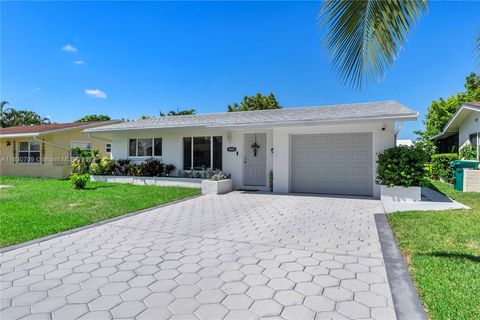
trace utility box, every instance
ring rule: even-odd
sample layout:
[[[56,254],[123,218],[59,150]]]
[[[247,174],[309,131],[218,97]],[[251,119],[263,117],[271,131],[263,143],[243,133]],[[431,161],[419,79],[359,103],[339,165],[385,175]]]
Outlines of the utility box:
[[[464,170],[463,191],[466,192],[480,192],[480,170],[474,170],[466,169]]]

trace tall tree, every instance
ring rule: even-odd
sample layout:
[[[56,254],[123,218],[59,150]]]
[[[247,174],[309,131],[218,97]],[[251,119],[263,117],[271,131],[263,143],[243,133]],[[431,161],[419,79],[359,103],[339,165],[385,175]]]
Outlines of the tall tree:
[[[278,101],[273,93],[271,93],[268,95],[263,95],[260,93],[255,94],[257,95],[251,96],[244,96],[243,100],[239,103],[227,104],[227,111],[229,112],[250,111],[259,110],[278,109],[282,108]]]
[[[320,25],[324,30],[325,45],[332,56],[332,64],[339,74],[341,79],[347,84],[360,89],[364,83],[382,78],[386,69],[392,66],[404,44],[407,37],[422,15],[426,13],[428,9],[427,0],[326,0],[319,14]]]
[[[82,122],[101,121],[107,121],[112,119],[107,115],[105,115],[99,114],[101,115],[93,114],[91,115],[87,115],[75,121],[76,122]]]
[[[433,136],[441,132],[451,117],[458,109],[462,103],[476,101],[480,101],[480,76],[475,73],[472,73],[466,77],[465,86],[465,91],[450,95],[447,99],[441,98],[432,102],[428,108],[425,120],[423,122],[425,126],[425,130],[416,132],[422,139],[427,140]]]
[[[24,110],[18,110],[13,108],[9,108],[2,111],[2,115],[0,119],[0,127],[8,127],[24,125],[32,125],[47,124],[51,123],[50,118],[42,117],[38,114],[32,111]]]
[[[166,115],[169,116],[176,116],[189,115],[193,115],[197,113],[196,109],[192,108],[191,109],[187,109],[181,110],[177,109],[175,112],[175,110],[169,111]],[[160,114],[162,116],[166,116],[161,111]]]

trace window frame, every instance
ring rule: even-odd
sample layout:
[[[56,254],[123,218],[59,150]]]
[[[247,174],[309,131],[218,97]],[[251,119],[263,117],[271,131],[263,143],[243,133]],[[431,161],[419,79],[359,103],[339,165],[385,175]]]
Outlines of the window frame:
[[[479,160],[480,158],[480,132],[475,132],[468,135],[468,140],[470,144],[471,145],[476,148],[477,154],[477,160]],[[474,137],[473,139],[471,138],[475,136],[476,136],[476,146],[472,144],[472,140],[475,139]]]
[[[151,157],[158,158],[162,158],[163,156],[163,137],[137,137],[127,138],[127,152],[128,158],[153,158]],[[138,153],[138,140],[144,140],[146,139],[150,139],[152,144],[152,155],[148,156],[139,156]],[[162,140],[161,141],[161,145],[160,150],[161,148],[161,154],[159,155],[155,155],[155,140],[157,140],[158,139]],[[132,140],[136,140],[135,147],[135,155],[130,155],[130,141]]]
[[[213,166],[214,158],[214,150],[213,145],[215,136],[216,137],[221,137],[221,141],[222,145],[220,149],[222,162],[222,168],[219,169],[223,171],[223,143],[224,139],[223,135],[198,135],[196,136],[183,136],[182,139],[182,167],[184,171],[189,171],[196,170],[198,171],[200,169],[194,169],[194,138],[209,138],[210,140],[210,166],[205,168],[205,169],[209,169],[214,170]],[[190,138],[191,143],[190,150],[190,161],[191,165],[190,169],[186,169],[185,166],[185,158],[184,145],[185,141],[183,140],[186,138]]]
[[[25,164],[29,165],[30,164],[40,164],[41,162],[41,144],[39,141],[31,140],[20,140],[18,144],[18,163],[23,165]],[[30,161],[31,157],[30,155],[32,152],[37,153],[39,154],[38,161]],[[28,153],[28,157],[27,157],[29,161],[24,162],[19,160],[22,158],[20,157],[20,153]],[[40,150],[36,151],[32,151],[31,148],[31,143],[38,144]],[[28,145],[28,150],[26,151],[22,151],[21,148],[21,144],[23,143],[27,143]]]
[[[73,159],[78,157],[73,155],[73,151],[72,149],[74,148],[73,144],[76,143],[82,143],[89,144],[90,148],[89,150],[87,149],[82,149],[83,151],[90,152],[92,151],[92,145],[91,141],[71,141],[70,144],[70,158],[72,158]]]

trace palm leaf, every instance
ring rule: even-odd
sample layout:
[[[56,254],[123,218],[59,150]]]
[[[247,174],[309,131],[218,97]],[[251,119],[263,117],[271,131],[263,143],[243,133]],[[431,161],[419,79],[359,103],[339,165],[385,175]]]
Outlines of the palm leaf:
[[[419,19],[428,9],[428,3],[424,0],[326,0],[319,14],[319,23],[324,32],[325,44],[332,57],[332,67],[336,69],[344,83],[361,89],[362,85],[372,80],[378,80],[382,78],[386,69],[393,65],[405,41],[408,34],[414,27]]]

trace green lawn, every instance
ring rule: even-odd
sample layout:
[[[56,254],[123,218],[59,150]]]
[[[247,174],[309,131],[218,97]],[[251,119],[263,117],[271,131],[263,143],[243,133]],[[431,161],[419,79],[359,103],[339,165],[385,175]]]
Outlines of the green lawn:
[[[409,264],[410,272],[420,294],[425,308],[431,319],[478,319],[480,315],[480,194],[457,192],[449,184],[433,181],[431,187],[460,202],[472,208],[471,210],[459,210],[397,213],[388,215],[388,219],[394,231],[397,240]]]
[[[18,243],[49,235],[73,228],[89,224],[139,210],[200,194],[200,189],[175,187],[141,186],[126,184],[121,184],[90,182],[85,190],[75,190],[69,181],[65,180],[43,179],[12,177],[0,177],[0,185],[10,185],[14,187],[0,189],[0,247]]]

